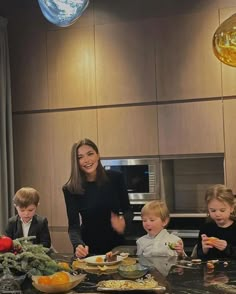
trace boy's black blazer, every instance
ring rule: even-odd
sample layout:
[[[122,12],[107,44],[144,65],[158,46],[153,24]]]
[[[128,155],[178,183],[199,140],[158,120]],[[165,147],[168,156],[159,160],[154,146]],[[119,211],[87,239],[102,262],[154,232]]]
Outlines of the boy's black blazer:
[[[38,215],[34,215],[29,229],[28,236],[33,236],[37,237],[31,241],[35,244],[41,244],[45,247],[51,248],[51,241],[47,218]],[[23,237],[22,223],[20,217],[17,215],[10,218],[5,232],[7,236],[13,239],[19,238]]]

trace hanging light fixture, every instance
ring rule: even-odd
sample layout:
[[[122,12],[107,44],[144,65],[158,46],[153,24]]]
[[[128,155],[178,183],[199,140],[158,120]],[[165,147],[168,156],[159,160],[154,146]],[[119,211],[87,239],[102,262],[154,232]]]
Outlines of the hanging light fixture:
[[[89,0],[38,0],[39,4],[40,7],[43,14],[48,21],[58,26],[62,27],[66,27],[73,24],[76,20],[80,17],[87,7],[89,3]]]
[[[223,22],[217,29],[213,36],[213,50],[217,58],[222,62],[227,65],[231,66],[236,67],[236,14],[233,14],[233,15]]]

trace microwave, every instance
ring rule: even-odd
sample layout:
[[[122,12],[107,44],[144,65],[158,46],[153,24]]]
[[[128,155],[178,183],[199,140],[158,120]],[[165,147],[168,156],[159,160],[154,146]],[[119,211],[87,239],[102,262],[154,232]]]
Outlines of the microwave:
[[[118,171],[122,173],[126,184],[130,202],[132,204],[138,204],[142,205],[151,200],[160,199],[160,175],[159,158],[139,158],[135,159],[101,159],[102,164],[106,170],[111,170]]]

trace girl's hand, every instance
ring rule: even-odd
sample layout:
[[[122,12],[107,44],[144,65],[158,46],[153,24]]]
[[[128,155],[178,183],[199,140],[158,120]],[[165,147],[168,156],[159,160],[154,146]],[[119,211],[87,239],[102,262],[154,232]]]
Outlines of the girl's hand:
[[[213,248],[213,246],[208,243],[208,241],[209,237],[207,235],[203,234],[201,235],[202,241],[202,249],[204,254],[207,254],[210,248]]]
[[[200,237],[202,237],[202,246],[204,253],[206,252],[204,250],[208,250],[206,251],[207,253],[210,248],[215,248],[221,251],[225,250],[225,249],[227,246],[227,241],[216,238],[212,238],[212,240],[204,234]]]
[[[87,256],[89,252],[89,250],[88,246],[85,246],[80,244],[80,245],[77,246],[75,253],[76,257],[81,258],[83,258]]]
[[[124,217],[122,216],[120,216],[112,212],[111,213],[111,224],[113,229],[119,234],[123,234],[125,229],[126,224],[125,223]]]
[[[214,241],[213,247],[214,247],[219,250],[222,251],[226,249],[227,245],[227,241],[219,239],[218,239]]]

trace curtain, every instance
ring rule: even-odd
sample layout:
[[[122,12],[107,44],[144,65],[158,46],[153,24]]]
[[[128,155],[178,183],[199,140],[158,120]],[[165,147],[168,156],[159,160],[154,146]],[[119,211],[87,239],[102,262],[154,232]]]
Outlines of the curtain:
[[[14,194],[14,179],[13,156],[13,148],[12,125],[12,117],[11,96],[10,79],[9,56],[8,46],[7,31],[7,19],[0,16],[0,204],[0,233],[4,233],[8,218],[14,213],[12,202],[12,197]]]

